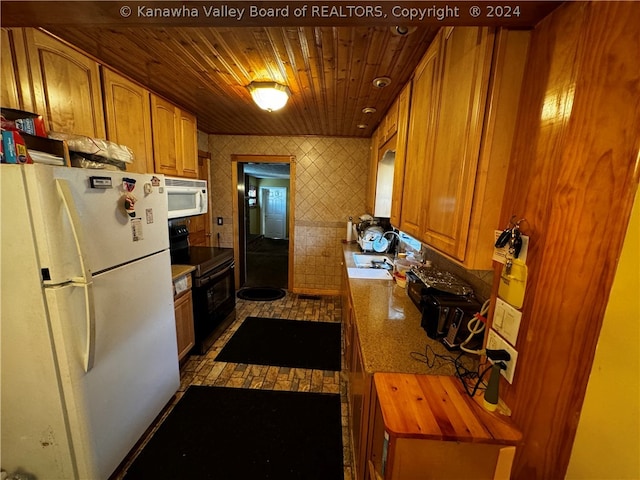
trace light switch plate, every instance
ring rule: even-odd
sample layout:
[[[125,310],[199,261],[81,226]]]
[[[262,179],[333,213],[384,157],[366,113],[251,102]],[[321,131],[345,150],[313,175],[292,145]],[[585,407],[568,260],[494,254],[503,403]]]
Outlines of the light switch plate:
[[[493,329],[497,332],[512,345],[515,346],[516,344],[521,321],[522,313],[512,306],[498,297],[497,296],[492,326]]]

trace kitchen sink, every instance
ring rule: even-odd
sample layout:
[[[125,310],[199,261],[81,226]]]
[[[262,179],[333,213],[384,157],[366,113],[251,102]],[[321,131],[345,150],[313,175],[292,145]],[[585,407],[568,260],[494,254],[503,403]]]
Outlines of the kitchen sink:
[[[387,269],[392,269],[392,260],[388,256],[382,255],[364,254],[360,254],[354,253],[353,256],[354,261],[357,268],[378,268],[385,269],[385,264]]]

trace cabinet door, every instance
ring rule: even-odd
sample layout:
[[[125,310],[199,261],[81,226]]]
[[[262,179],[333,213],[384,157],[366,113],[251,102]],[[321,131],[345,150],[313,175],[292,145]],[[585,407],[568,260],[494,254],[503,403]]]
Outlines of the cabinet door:
[[[19,83],[17,70],[14,67],[14,57],[12,49],[13,44],[12,37],[12,32],[4,28],[0,29],[1,35],[0,45],[1,49],[1,54],[0,103],[4,107],[18,109],[22,108],[19,98]]]
[[[197,136],[196,117],[184,111],[180,111],[179,118],[179,137],[180,149],[179,147],[180,156],[178,160],[178,169],[179,175],[183,177],[198,178],[198,159]]]
[[[428,179],[425,175],[425,163],[432,150],[433,140],[433,127],[435,114],[437,107],[437,81],[436,76],[439,56],[440,34],[434,40],[421,62],[417,68],[413,79],[407,144],[404,174],[404,185],[402,197],[402,207],[400,225],[401,230],[419,239],[422,229],[422,216],[424,192]]]
[[[466,27],[444,28],[441,53],[442,61],[439,91],[439,104],[435,127],[434,147],[433,154],[428,156],[426,168],[423,174],[428,181],[425,186],[423,199],[424,207],[421,220],[423,228],[419,239],[459,260],[464,260],[472,206],[484,116],[493,44],[493,35],[488,28]]]
[[[363,421],[365,417],[364,404],[366,378],[360,356],[360,348],[357,333],[354,333],[353,337],[352,354],[351,364],[352,368],[349,372],[349,381],[350,389],[349,393],[350,417],[350,424],[352,428],[353,449],[354,463],[358,474],[358,478],[363,478],[364,470],[363,468],[366,445],[362,442],[363,430]]]
[[[153,164],[153,149],[151,129],[151,118],[150,95],[149,91],[124,77],[108,69],[103,67],[102,72],[107,132],[107,139],[121,145],[129,147],[134,152],[134,162],[127,165],[127,170],[139,173],[150,173],[154,171]]]
[[[404,186],[405,165],[407,142],[407,132],[408,126],[409,106],[411,94],[411,81],[404,88],[400,94],[398,102],[397,132],[396,139],[396,152],[395,156],[393,186],[390,221],[393,226],[400,227],[402,203],[402,194]]]
[[[174,304],[178,352],[178,357],[180,361],[191,349],[195,344],[193,309],[192,292],[189,290],[177,299]]]
[[[207,246],[206,226],[205,221],[205,215],[198,215],[190,217],[187,221],[189,232],[189,244],[192,246]]]
[[[371,138],[371,149],[369,165],[369,171],[366,198],[365,209],[366,213],[373,214],[375,201],[377,174],[378,152],[380,144],[380,130],[378,127]]]
[[[100,80],[99,67],[96,62],[48,35],[35,29],[27,29],[27,48],[33,85],[36,112],[43,116],[49,130],[98,138],[105,138],[105,127]]]
[[[178,108],[171,103],[153,94],[151,96],[151,104],[153,135],[153,143],[155,172],[175,176],[179,175],[178,165],[179,151],[178,136],[177,134],[180,130],[180,113]]]
[[[380,143],[385,143],[397,132],[398,124],[397,125],[398,119],[399,100],[397,99],[392,105],[387,112],[384,119],[380,126],[383,126],[383,137]]]
[[[35,113],[32,84],[29,72],[25,40],[25,29],[17,28],[1,28],[1,45],[0,61],[1,67],[0,90],[0,106],[18,109]]]

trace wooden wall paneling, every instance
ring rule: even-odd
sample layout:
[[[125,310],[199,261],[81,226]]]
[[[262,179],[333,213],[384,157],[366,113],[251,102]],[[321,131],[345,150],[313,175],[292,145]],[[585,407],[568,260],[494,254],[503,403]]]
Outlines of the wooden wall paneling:
[[[529,277],[523,308],[523,319],[516,348],[519,354],[513,385],[501,384],[502,397],[512,410],[515,423],[523,430],[525,444],[516,454],[512,478],[564,478],[604,313],[638,182],[638,151],[640,147],[640,47],[637,26],[640,22],[640,5],[630,2],[566,3],[541,23],[532,34],[531,44],[502,216],[505,223],[512,213],[528,219],[522,229],[531,237],[528,257]],[[498,283],[501,268],[497,266],[494,275],[494,286]]]

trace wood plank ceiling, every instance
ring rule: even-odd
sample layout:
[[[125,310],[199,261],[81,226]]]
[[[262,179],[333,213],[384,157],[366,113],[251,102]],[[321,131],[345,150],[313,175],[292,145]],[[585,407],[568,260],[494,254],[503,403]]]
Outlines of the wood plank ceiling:
[[[307,135],[369,137],[406,82],[438,30],[433,26],[422,27],[405,36],[394,34],[391,26],[330,27],[160,27],[140,28],[82,27],[66,26],[47,26],[48,31],[195,114],[201,131],[214,134]],[[261,110],[254,104],[246,87],[251,81],[272,80],[288,85],[291,91],[289,103],[281,111],[270,113]],[[387,75],[392,81],[388,87],[380,89],[373,85],[374,78]],[[368,115],[361,111],[366,107],[375,107],[377,112]]]

